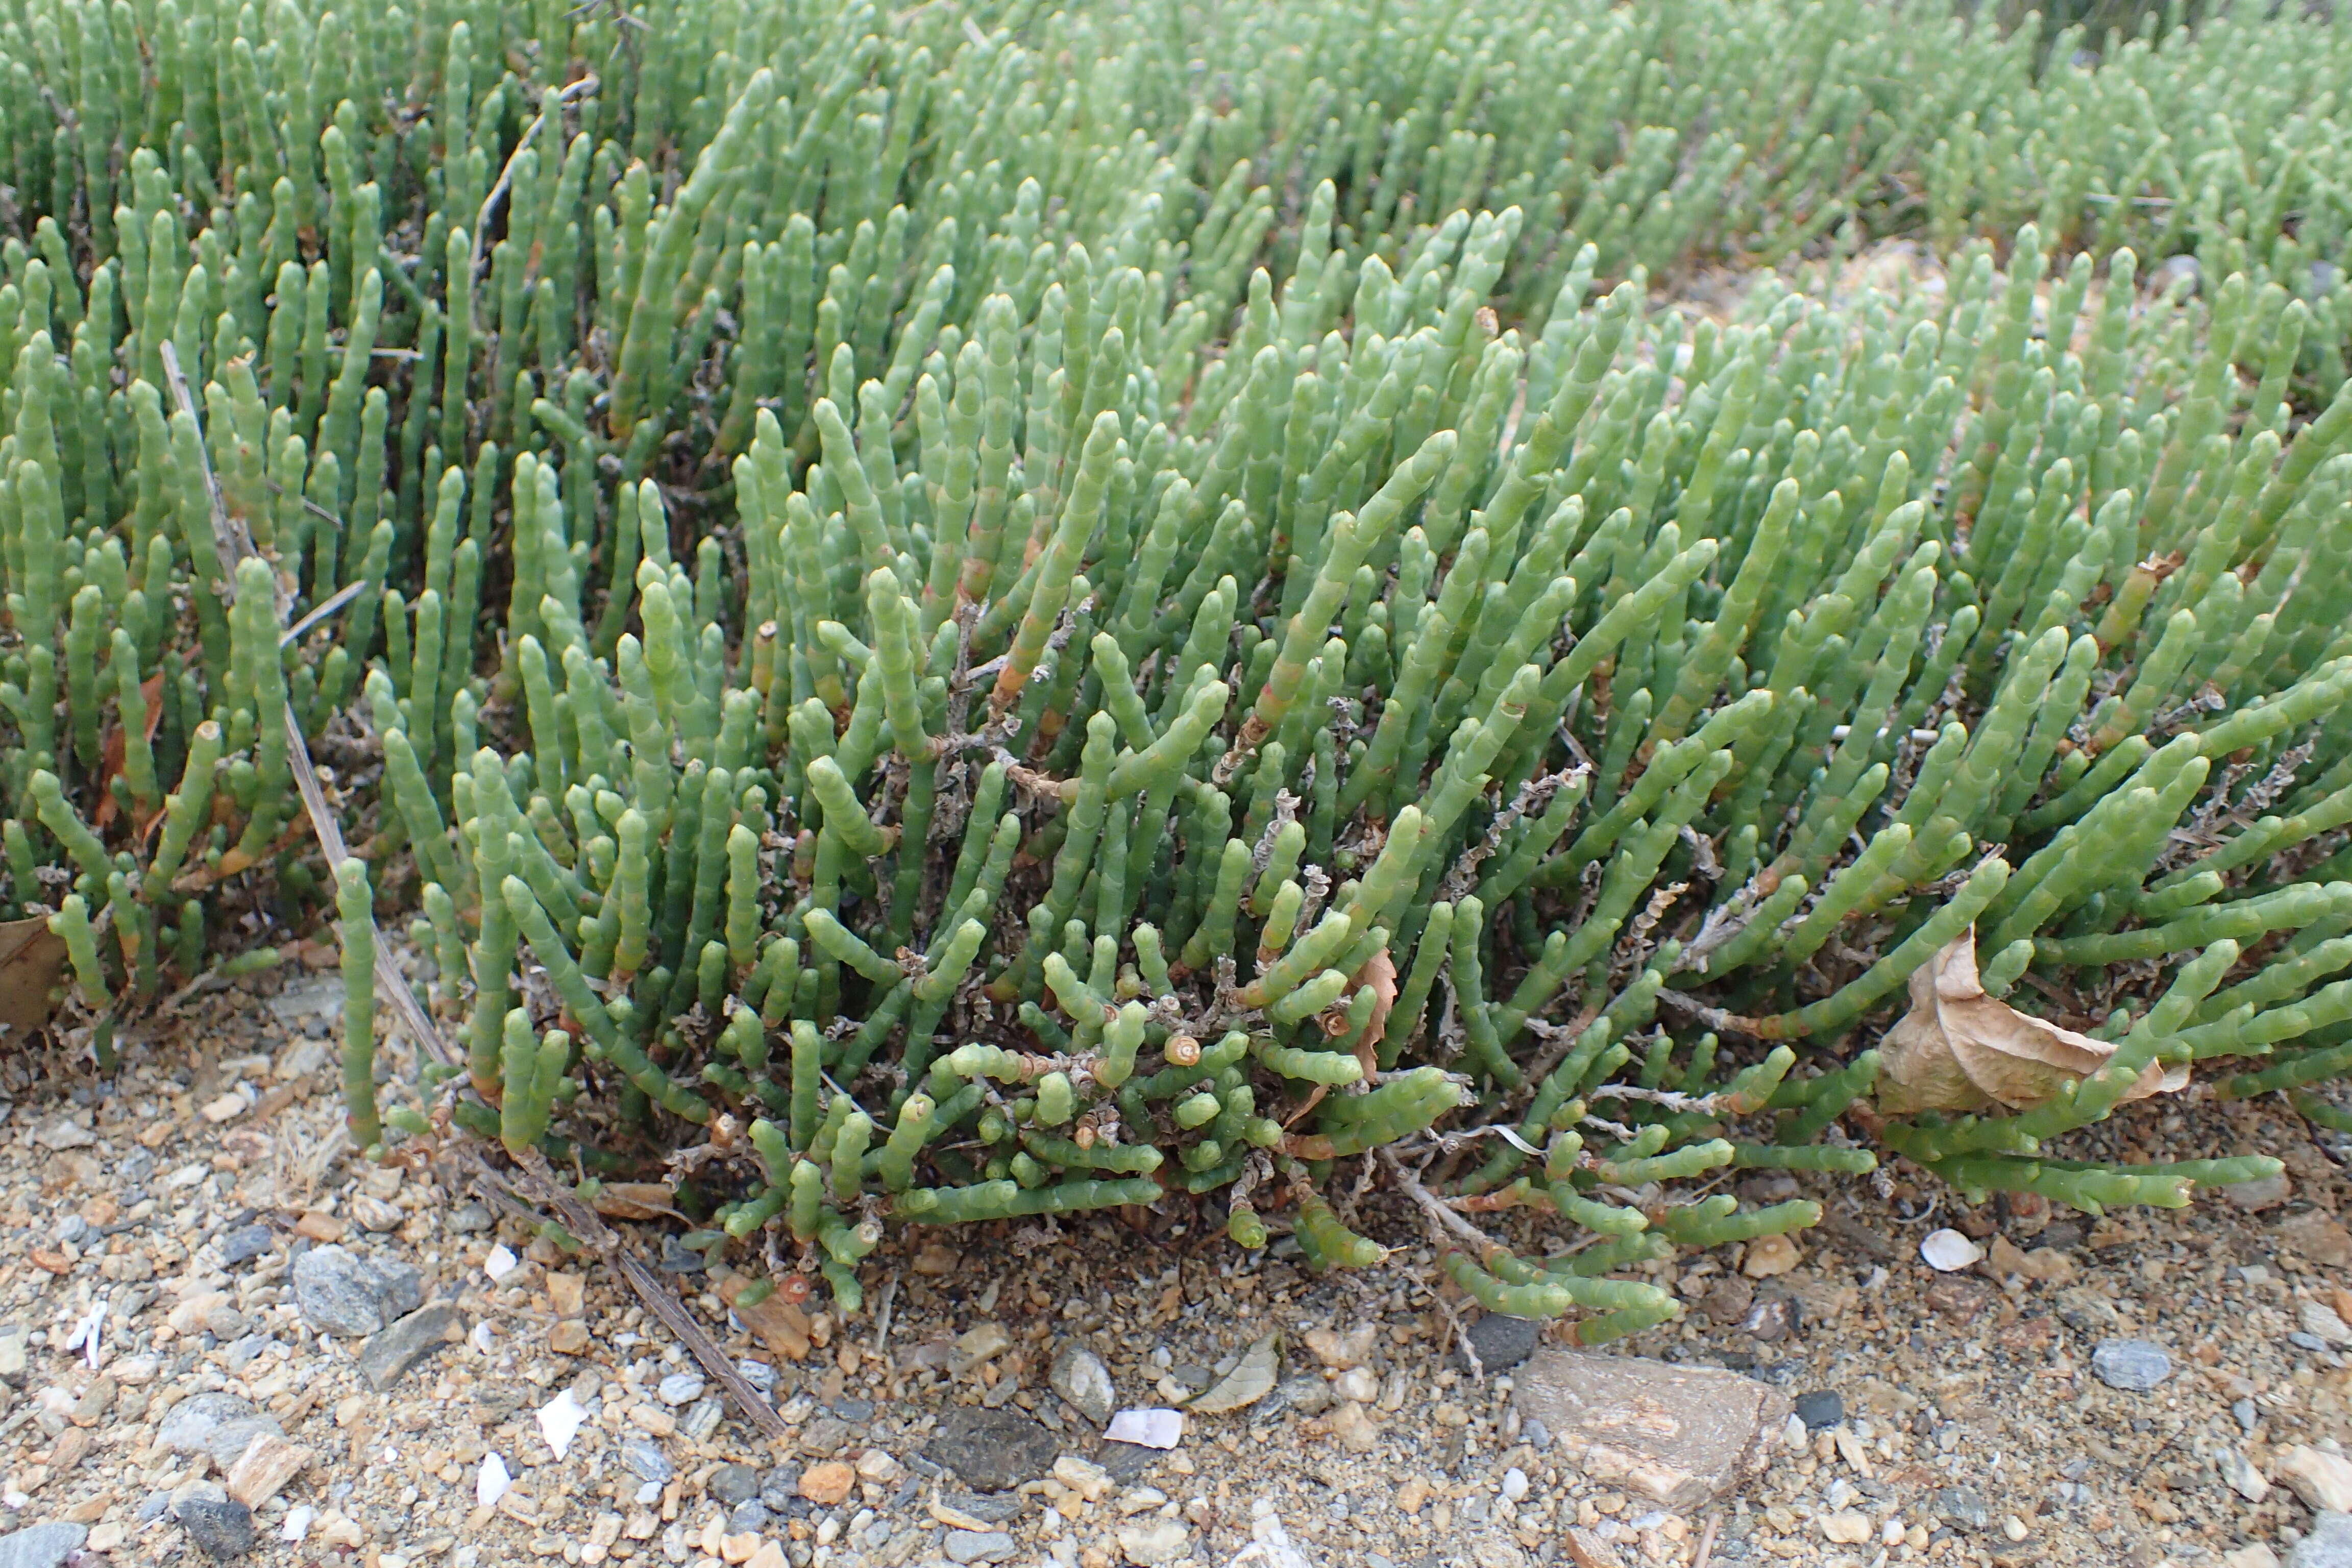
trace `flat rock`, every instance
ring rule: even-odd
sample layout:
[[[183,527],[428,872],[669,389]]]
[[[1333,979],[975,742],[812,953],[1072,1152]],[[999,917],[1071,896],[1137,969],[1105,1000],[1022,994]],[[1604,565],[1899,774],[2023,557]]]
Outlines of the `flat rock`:
[[[190,1498],[178,1504],[174,1512],[183,1530],[205,1554],[215,1561],[231,1561],[251,1552],[256,1541],[252,1514],[246,1505],[232,1500]]]
[[[274,1235],[267,1225],[250,1224],[229,1231],[221,1237],[219,1243],[221,1261],[224,1268],[236,1268],[250,1262],[267,1253],[274,1243]]]
[[[1516,1378],[1512,1398],[1523,1419],[1538,1419],[1553,1436],[1554,1449],[1594,1480],[1619,1484],[1671,1509],[1686,1510],[1721,1494],[1763,1468],[1769,1445],[1791,1412],[1787,1396],[1765,1384],[1717,1368],[1675,1365],[1637,1358],[1546,1347],[1532,1355]]]
[[[2325,1513],[2352,1513],[2352,1460],[2302,1444],[2283,1448],[2272,1458],[2271,1478],[2285,1484],[2313,1510]]]
[[[0,1536],[0,1568],[58,1568],[69,1553],[80,1547],[88,1534],[87,1527],[79,1523],[47,1522]]]
[[[1540,1324],[1533,1321],[1488,1313],[1469,1325],[1464,1333],[1470,1350],[1475,1351],[1483,1368],[1490,1373],[1518,1366],[1534,1352],[1539,1342]],[[1462,1361],[1466,1369],[1466,1357]]]
[[[247,1399],[221,1391],[196,1394],[173,1406],[157,1427],[156,1443],[180,1455],[205,1454],[224,1473],[233,1467],[257,1435],[283,1437],[283,1429],[276,1419],[261,1413]]]
[[[1189,1554],[1190,1532],[1181,1521],[1149,1517],[1119,1527],[1114,1534],[1124,1561],[1139,1568],[1152,1568],[1177,1562]]]
[[[451,1302],[436,1301],[408,1313],[370,1338],[358,1352],[358,1365],[372,1387],[380,1393],[389,1388],[425,1357],[446,1345],[451,1329],[460,1326],[457,1310]]]
[[[1056,1354],[1049,1373],[1049,1383],[1054,1391],[1097,1427],[1108,1424],[1116,1405],[1116,1391],[1111,1374],[1101,1358],[1082,1345],[1068,1343]]]
[[[970,1487],[982,1491],[1002,1491],[1046,1474],[1060,1449],[1059,1440],[1045,1426],[1019,1412],[961,1406],[947,1412],[924,1452],[927,1457],[952,1471]]]
[[[1930,1501],[1934,1515],[1958,1528],[1981,1532],[1991,1526],[1991,1512],[1990,1505],[1982,1494],[1971,1488],[1953,1487],[1937,1489],[1931,1496]]]
[[[2172,1367],[2168,1354],[2158,1345],[2145,1340],[2110,1340],[2099,1345],[2093,1353],[2092,1365],[2095,1374],[2109,1386],[2125,1392],[2149,1392],[2171,1376]]]
[[[1006,1561],[1013,1556],[1017,1549],[1013,1537],[1004,1531],[975,1531],[965,1530],[951,1530],[946,1535],[944,1550],[950,1561],[957,1564],[994,1563]]]
[[[349,1337],[363,1337],[378,1333],[387,1322],[418,1310],[422,1305],[422,1276],[413,1265],[363,1258],[337,1244],[313,1247],[294,1262],[292,1278],[296,1302],[305,1321],[317,1330]]]
[[[2287,1568],[2352,1568],[2352,1514],[2332,1510],[2318,1512],[2310,1533],[2295,1545],[2287,1561]]]
[[[656,1484],[665,1484],[675,1478],[675,1468],[658,1444],[649,1437],[639,1436],[629,1439],[621,1446],[620,1458],[625,1467],[640,1479]]]

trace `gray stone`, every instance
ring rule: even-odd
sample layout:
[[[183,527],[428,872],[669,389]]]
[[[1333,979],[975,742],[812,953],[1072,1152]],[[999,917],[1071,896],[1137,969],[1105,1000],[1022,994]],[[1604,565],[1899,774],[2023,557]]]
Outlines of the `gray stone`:
[[[1066,1342],[1055,1358],[1048,1376],[1053,1390],[1097,1426],[1107,1426],[1114,1411],[1117,1394],[1111,1374],[1101,1358],[1081,1344]]]
[[[755,1497],[741,1502],[733,1509],[729,1517],[727,1532],[733,1535],[756,1534],[766,1530],[771,1521],[770,1510]]]
[[[0,1568],[56,1568],[79,1548],[88,1534],[85,1525],[63,1522],[47,1522],[0,1536]]]
[[[786,1462],[774,1467],[761,1479],[758,1493],[761,1501],[773,1511],[782,1512],[789,1511],[796,1501],[805,1506],[805,1500],[800,1498],[798,1487],[803,1467]]]
[[[145,1494],[134,1510],[134,1518],[139,1524],[145,1525],[162,1518],[169,1510],[171,1498],[168,1492],[156,1489]]]
[[[235,1228],[221,1237],[219,1246],[222,1266],[235,1268],[252,1261],[267,1253],[273,1244],[273,1233],[267,1225],[253,1224]]]
[[[1024,1499],[1018,1493],[985,1494],[964,1492],[946,1497],[943,1500],[959,1511],[991,1523],[1003,1524],[1020,1516],[1024,1507]]]
[[[1017,1549],[1011,1534],[1002,1531],[982,1532],[958,1529],[947,1532],[944,1549],[951,1563],[961,1564],[1001,1563],[1011,1558]]]
[[[708,1440],[717,1430],[724,1417],[724,1406],[719,1397],[712,1395],[699,1399],[679,1420],[679,1430],[688,1440],[698,1443]]]
[[[2287,1559],[2286,1568],[2352,1568],[2352,1514],[2324,1510],[2316,1514],[2311,1532],[2299,1542]]]
[[[697,1373],[682,1372],[669,1374],[662,1378],[657,1386],[657,1395],[663,1404],[674,1408],[688,1405],[702,1395],[706,1381]]]
[[[1127,1562],[1140,1568],[1155,1568],[1178,1562],[1188,1554],[1190,1533],[1182,1521],[1147,1516],[1118,1527],[1114,1536]]]
[[[175,1514],[183,1530],[205,1554],[216,1561],[228,1561],[244,1555],[253,1548],[256,1539],[252,1515],[247,1505],[233,1500],[190,1499],[178,1504]]]
[[[1800,1394],[1793,1403],[1793,1412],[1805,1425],[1810,1432],[1837,1426],[1844,1420],[1845,1412],[1842,1397],[1834,1392],[1823,1390]]]
[[[750,1466],[740,1464],[726,1464],[713,1471],[706,1483],[706,1491],[723,1505],[731,1509],[758,1497],[761,1489],[760,1475]]]
[[[1164,1451],[1132,1443],[1121,1442],[1104,1442],[1098,1447],[1091,1460],[1122,1485],[1137,1481],[1160,1460],[1166,1457]]]
[[[1535,1352],[1539,1342],[1540,1325],[1534,1321],[1488,1313],[1469,1325],[1465,1331],[1468,1348],[1475,1352],[1482,1369],[1490,1373],[1510,1369],[1523,1363]],[[1466,1371],[1468,1363],[1465,1356],[1459,1358]]]
[[[156,1443],[182,1455],[205,1454],[224,1471],[229,1469],[256,1436],[264,1433],[281,1437],[285,1435],[278,1420],[259,1412],[248,1400],[223,1391],[196,1394],[173,1406],[157,1427]]]
[[[751,1359],[743,1359],[737,1363],[737,1370],[755,1389],[763,1394],[772,1394],[778,1383],[779,1375],[777,1369],[768,1363]]]
[[[2097,1346],[2092,1357],[2093,1372],[2108,1386],[2126,1392],[2147,1392],[2155,1389],[2171,1376],[2172,1365],[2168,1353],[2158,1345],[2144,1340],[2110,1340]]]
[[[1791,1412],[1788,1397],[1768,1384],[1721,1370],[1547,1347],[1534,1353],[1516,1378],[1512,1398],[1523,1419],[1539,1419],[1553,1435],[1555,1451],[1594,1481],[1622,1485],[1662,1505],[1685,1510],[1718,1495],[1763,1468],[1770,1444]]]
[[[2241,1398],[2232,1404],[2231,1411],[2243,1431],[2251,1435],[2260,1423],[2260,1414],[2252,1398]]]
[[[1046,1474],[1059,1452],[1060,1443],[1046,1427],[1019,1412],[960,1406],[947,1412],[924,1452],[977,1490],[1002,1491]]]
[[[445,1223],[446,1229],[455,1234],[471,1234],[488,1230],[493,1223],[491,1215],[485,1205],[478,1202],[467,1202],[451,1212]]]
[[[1328,1381],[1321,1375],[1311,1373],[1302,1373],[1283,1380],[1276,1387],[1274,1398],[1265,1403],[1268,1413],[1287,1408],[1303,1416],[1314,1416],[1329,1408],[1336,1399]]]
[[[642,1479],[660,1486],[675,1479],[676,1469],[658,1445],[652,1438],[638,1436],[628,1440],[621,1446],[620,1456],[624,1467]]]
[[[305,1321],[319,1331],[352,1338],[376,1334],[387,1321],[416,1310],[422,1304],[422,1276],[413,1265],[362,1258],[337,1244],[312,1247],[294,1262],[292,1277],[296,1302]]]
[[[373,1389],[381,1393],[395,1384],[423,1359],[446,1345],[449,1331],[460,1323],[457,1308],[447,1301],[436,1301],[408,1313],[369,1339],[360,1351],[357,1358],[361,1372]]]
[[[1973,1531],[1981,1531],[1990,1528],[1992,1521],[1990,1506],[1983,1495],[1973,1489],[1965,1487],[1951,1487],[1937,1489],[1931,1495],[1930,1506],[1936,1515],[1956,1527]]]

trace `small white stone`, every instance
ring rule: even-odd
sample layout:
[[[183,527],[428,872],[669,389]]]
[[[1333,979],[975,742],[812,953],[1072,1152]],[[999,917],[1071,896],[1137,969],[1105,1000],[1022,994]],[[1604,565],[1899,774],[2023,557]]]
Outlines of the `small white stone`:
[[[1528,1495],[1529,1489],[1528,1479],[1523,1469],[1514,1467],[1507,1469],[1502,1479],[1500,1489],[1503,1496],[1515,1503],[1523,1500]]]
[[[479,1352],[486,1356],[493,1354],[496,1348],[494,1336],[489,1321],[485,1319],[477,1322],[471,1335],[471,1342]]]
[[[484,1271],[494,1283],[501,1281],[519,1268],[521,1260],[502,1243],[493,1247],[483,1262]]]
[[[1185,1424],[1182,1413],[1173,1409],[1148,1407],[1118,1411],[1113,1416],[1105,1435],[1107,1440],[1127,1442],[1159,1449],[1173,1448],[1181,1440]]]
[[[479,1466],[477,1488],[478,1506],[487,1509],[495,1506],[511,1485],[511,1477],[501,1457],[493,1450],[486,1455]]]
[[[565,1458],[571,1442],[587,1417],[568,1387],[537,1413],[537,1420],[544,1438],[557,1458]]]
[[[650,1506],[660,1500],[664,1489],[660,1483],[647,1481],[641,1485],[635,1495],[635,1501],[641,1506]]]
[[[1948,1272],[1968,1268],[1984,1256],[1982,1249],[1968,1237],[1954,1229],[1941,1227],[1924,1237],[1920,1250],[1923,1259],[1934,1269]]]
[[[289,1542],[299,1543],[306,1538],[310,1525],[316,1515],[313,1506],[306,1503],[294,1506],[288,1511],[278,1533],[280,1539]]]

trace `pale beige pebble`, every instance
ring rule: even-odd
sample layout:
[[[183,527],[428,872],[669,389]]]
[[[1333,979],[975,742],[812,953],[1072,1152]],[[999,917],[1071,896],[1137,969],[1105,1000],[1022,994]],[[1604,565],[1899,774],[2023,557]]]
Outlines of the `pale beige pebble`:
[[[1013,1347],[1012,1334],[1000,1323],[985,1321],[955,1339],[950,1370],[960,1374],[994,1358]]]
[[[1839,1544],[1857,1545],[1868,1542],[1874,1531],[1868,1515],[1850,1510],[1820,1516],[1819,1522],[1827,1540]]]
[[[1098,1501],[1111,1490],[1114,1483],[1107,1470],[1076,1456],[1062,1455],[1055,1461],[1051,1473],[1055,1479],[1089,1501]]]
[[[1801,1260],[1802,1253],[1794,1241],[1783,1235],[1769,1235],[1748,1242],[1740,1272],[1751,1279],[1769,1278],[1788,1273]]]
[[[856,1480],[856,1473],[850,1466],[837,1461],[829,1461],[808,1468],[799,1480],[799,1491],[803,1498],[822,1507],[833,1507],[847,1497]]]
[[[927,1505],[929,1515],[936,1522],[950,1529],[985,1533],[997,1528],[995,1523],[933,1499]]]
[[[548,1342],[550,1351],[571,1357],[585,1354],[592,1343],[586,1324],[576,1319],[563,1319],[552,1325],[549,1331]]]
[[[856,1467],[858,1477],[863,1480],[886,1485],[898,1479],[905,1474],[905,1467],[892,1455],[882,1448],[868,1448],[859,1457]]]
[[[402,1211],[388,1202],[362,1194],[352,1198],[352,1215],[366,1231],[379,1234],[397,1229],[405,1220]]]
[[[1326,1368],[1342,1372],[1366,1364],[1374,1359],[1377,1348],[1378,1329],[1376,1324],[1363,1323],[1343,1333],[1326,1326],[1309,1330],[1303,1337],[1304,1345]]]
[[[268,1432],[257,1433],[230,1469],[226,1485],[229,1496],[250,1508],[257,1508],[310,1465],[316,1456],[312,1448],[298,1446]]]
[[[779,1542],[772,1540],[765,1542],[748,1562],[744,1568],[790,1568],[789,1561]]]
[[[316,1242],[326,1244],[340,1241],[346,1229],[343,1222],[322,1210],[311,1209],[303,1214],[293,1227],[296,1234]]]
[[[722,1536],[719,1541],[718,1555],[727,1563],[736,1565],[746,1563],[757,1552],[763,1543],[762,1538],[756,1532],[746,1532],[740,1534]]]
[[[234,1311],[233,1299],[225,1291],[211,1290],[197,1293],[185,1298],[166,1314],[166,1323],[178,1334],[191,1334],[205,1327],[208,1320],[215,1320],[225,1311]]]
[[[216,1098],[203,1108],[202,1114],[206,1121],[215,1125],[224,1124],[245,1113],[249,1108],[248,1101],[242,1096],[231,1090]]]
[[[938,1241],[924,1243],[918,1252],[910,1266],[917,1274],[936,1278],[953,1274],[961,1261],[961,1255],[956,1249]]]
[[[101,1519],[112,1502],[111,1494],[100,1494],[69,1509],[59,1516],[64,1521],[71,1523],[92,1524]]]
[[[2223,1568],[2279,1568],[2279,1559],[2268,1545],[2259,1542],[2254,1542],[2226,1553],[2221,1560]]]
[[[584,1279],[582,1275],[562,1272],[551,1272],[545,1281],[552,1311],[558,1319],[580,1319],[584,1313]]]
[[[2311,1509],[2336,1511],[2352,1511],[2352,1460],[2300,1443],[2280,1450],[2272,1459],[2271,1477],[2288,1485]]]
[[[2004,1520],[2002,1527],[2003,1532],[2011,1542],[2023,1542],[2031,1533],[2029,1527],[2013,1513]]]
[[[1352,1400],[1342,1402],[1328,1418],[1330,1432],[1349,1452],[1368,1453],[1377,1445],[1381,1432],[1380,1424],[1372,1419],[1361,1404]]]
[[[628,1517],[622,1532],[629,1541],[639,1542],[649,1540],[659,1531],[660,1521],[652,1511],[641,1510]]]
[[[1359,1366],[1344,1371],[1334,1382],[1333,1388],[1339,1397],[1369,1405],[1378,1398],[1380,1392],[1379,1379],[1370,1369]]]
[[[1418,1477],[1406,1481],[1397,1491],[1395,1497],[1396,1506],[1409,1516],[1416,1516],[1431,1497],[1431,1487]]]
[[[2340,1348],[2352,1343],[2352,1329],[2332,1306],[2316,1300],[2305,1300],[2297,1305],[2298,1324],[2303,1331],[2324,1340],[2331,1346]]]
[[[677,1419],[667,1412],[649,1403],[640,1403],[630,1407],[628,1414],[630,1421],[640,1430],[653,1436],[665,1438],[673,1435],[677,1427]]]
[[[360,1524],[339,1511],[331,1511],[320,1518],[317,1524],[315,1539],[322,1549],[345,1547],[356,1550],[364,1543],[365,1534]]]
[[[1127,1563],[1138,1568],[1156,1568],[1179,1562],[1190,1552],[1190,1531],[1181,1521],[1153,1518],[1121,1525],[1114,1536]]]
[[[1583,1528],[1570,1528],[1564,1531],[1562,1538],[1569,1560],[1577,1568],[1624,1568],[1624,1560],[1611,1542],[1591,1530]]]
[[[624,1523],[623,1516],[616,1512],[602,1512],[594,1517],[589,1537],[589,1544],[603,1547],[609,1547],[619,1539]]]
[[[89,1552],[102,1555],[115,1552],[124,1545],[128,1535],[128,1528],[122,1521],[111,1521],[95,1525],[83,1544]]]

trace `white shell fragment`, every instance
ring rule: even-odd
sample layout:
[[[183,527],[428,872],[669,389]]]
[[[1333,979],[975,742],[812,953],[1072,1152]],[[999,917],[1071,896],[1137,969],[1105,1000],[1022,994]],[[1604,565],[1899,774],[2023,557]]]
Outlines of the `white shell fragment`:
[[[1105,1435],[1107,1441],[1124,1442],[1158,1449],[1171,1449],[1181,1441],[1184,1426],[1183,1413],[1173,1409],[1161,1407],[1123,1409],[1114,1415]]]
[[[1940,1228],[1924,1237],[1920,1250],[1923,1259],[1932,1268],[1939,1271],[1949,1272],[1967,1268],[1984,1257],[1983,1251],[1975,1242],[1958,1231],[1949,1228]]]
[[[477,1489],[478,1505],[485,1509],[493,1508],[510,1487],[511,1477],[501,1457],[493,1450],[486,1455],[479,1467]]]
[[[572,1440],[586,1419],[586,1414],[574,1399],[571,1390],[566,1389],[537,1412],[537,1420],[544,1438],[557,1458],[564,1458]]]
[[[494,1283],[501,1281],[520,1266],[520,1259],[502,1243],[493,1247],[483,1262],[484,1271]]]

